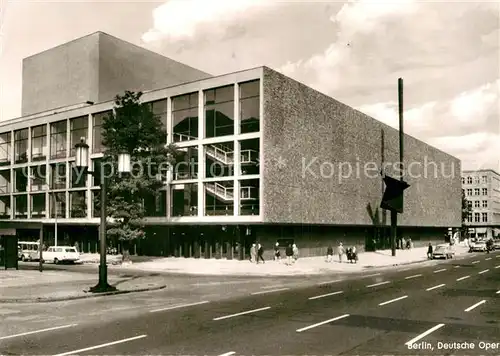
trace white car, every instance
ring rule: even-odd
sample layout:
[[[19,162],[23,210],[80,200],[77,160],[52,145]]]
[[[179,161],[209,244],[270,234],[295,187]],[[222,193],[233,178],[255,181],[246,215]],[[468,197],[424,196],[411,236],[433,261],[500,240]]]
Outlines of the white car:
[[[480,240],[473,242],[471,245],[471,251],[485,252],[487,250],[486,241],[482,240]]]
[[[52,262],[56,264],[63,262],[69,262],[74,263],[80,260],[80,255],[76,248],[71,246],[50,246],[47,250],[43,252],[43,262]]]

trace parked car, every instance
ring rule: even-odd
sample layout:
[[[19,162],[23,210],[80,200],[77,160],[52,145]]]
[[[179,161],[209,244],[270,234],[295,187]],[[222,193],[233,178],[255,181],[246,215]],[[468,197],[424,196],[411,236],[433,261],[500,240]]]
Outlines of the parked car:
[[[487,249],[486,242],[485,240],[478,240],[472,243],[470,248],[471,250],[471,252],[486,252]]]
[[[496,249],[500,249],[500,239],[496,239],[495,241],[494,239],[493,248]]]
[[[432,254],[432,258],[435,259],[442,259],[440,258],[446,259],[450,259],[454,257],[455,253],[453,249],[450,245],[446,244],[447,245],[443,244],[444,245],[438,245],[435,249]]]
[[[76,248],[72,246],[50,246],[47,250],[43,252],[43,262],[52,262],[55,264],[67,262],[75,263],[80,260],[80,255]]]

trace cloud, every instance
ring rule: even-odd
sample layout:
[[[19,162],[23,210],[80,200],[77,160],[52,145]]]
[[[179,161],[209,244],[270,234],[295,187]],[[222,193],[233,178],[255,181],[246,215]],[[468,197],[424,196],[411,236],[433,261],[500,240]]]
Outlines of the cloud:
[[[271,6],[275,2],[262,0],[171,0],[153,10],[154,27],[147,32],[142,37],[143,41],[150,42],[165,38],[175,41],[193,37],[203,28],[203,32],[208,31],[212,33],[223,33],[225,29],[238,22],[239,19],[247,16],[253,11],[260,8]]]

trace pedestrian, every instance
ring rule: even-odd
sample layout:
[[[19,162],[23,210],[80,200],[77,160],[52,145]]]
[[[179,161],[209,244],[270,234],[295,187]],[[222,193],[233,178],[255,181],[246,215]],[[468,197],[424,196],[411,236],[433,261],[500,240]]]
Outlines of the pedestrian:
[[[263,257],[264,250],[262,245],[259,242],[258,246],[257,255],[258,253],[257,260],[257,265],[259,262],[259,260],[262,260],[263,263],[265,263],[265,261]]]
[[[275,261],[279,261],[281,258],[279,244],[279,242],[276,242],[274,249],[274,259]]]
[[[427,254],[428,259],[432,259],[433,257],[433,247],[431,242],[429,242]]]
[[[299,256],[299,252],[298,248],[296,244],[294,244],[292,245],[293,259],[295,261],[297,261]]]
[[[331,245],[329,247],[328,245],[327,251],[326,262],[332,262],[333,260],[333,249]]]
[[[356,247],[354,245],[351,249],[352,254],[353,258],[353,260],[356,264],[358,260],[358,259]]]
[[[344,255],[345,251],[342,241],[341,243],[340,241],[337,252],[339,257],[339,262],[342,263],[342,256]]]
[[[252,244],[251,248],[250,249],[250,262],[252,263],[256,261],[257,252],[256,248],[256,244]]]
[[[292,244],[288,244],[288,245],[285,252],[286,254],[287,260],[286,264],[289,265],[291,265],[292,264],[293,250]]]

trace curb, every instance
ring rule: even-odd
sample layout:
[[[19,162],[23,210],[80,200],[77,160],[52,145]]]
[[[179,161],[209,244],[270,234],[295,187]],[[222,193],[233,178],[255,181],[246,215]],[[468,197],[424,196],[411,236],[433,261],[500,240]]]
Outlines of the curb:
[[[116,295],[133,293],[150,291],[154,291],[164,289],[168,286],[164,285],[161,285],[154,287],[137,289],[129,290],[120,290],[111,292],[90,294],[76,296],[47,298],[4,298],[6,299],[0,298],[0,303],[45,303],[65,301],[84,299],[94,298],[98,297]]]

